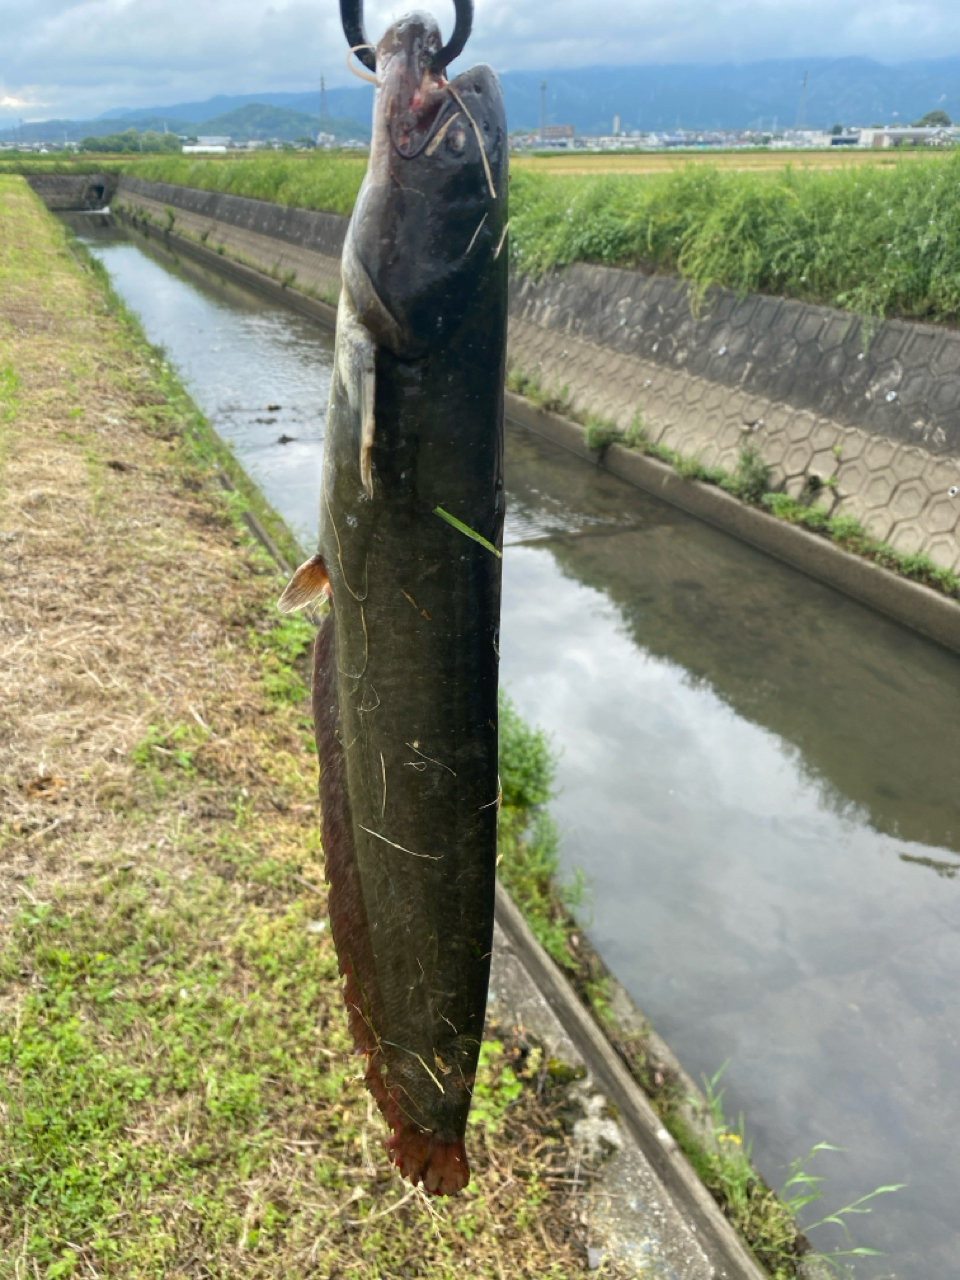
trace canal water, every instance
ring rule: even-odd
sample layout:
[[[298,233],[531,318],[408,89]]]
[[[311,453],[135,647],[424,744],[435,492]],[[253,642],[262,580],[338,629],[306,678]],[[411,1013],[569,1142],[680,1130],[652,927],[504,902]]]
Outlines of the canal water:
[[[693,1075],[712,1074],[726,1062],[724,1107],[735,1122],[741,1111],[759,1168],[778,1187],[793,1161],[823,1140],[842,1150],[818,1154],[811,1167],[825,1178],[823,1200],[802,1215],[808,1224],[884,1184],[908,1184],[851,1221],[853,1244],[883,1251],[883,1256],[846,1259],[861,1280],[954,1280],[960,1273],[960,786],[960,660],[826,587],[519,429],[507,429],[508,522],[504,563],[502,678],[524,716],[546,727],[561,755],[554,806],[567,870],[582,869],[590,889],[585,921],[592,941]],[[313,542],[332,345],[326,330],[192,265],[179,264],[118,229],[99,228],[74,222],[154,341],[163,344],[200,405],[307,547]],[[851,1248],[835,1225],[814,1229],[812,1240],[825,1250]]]

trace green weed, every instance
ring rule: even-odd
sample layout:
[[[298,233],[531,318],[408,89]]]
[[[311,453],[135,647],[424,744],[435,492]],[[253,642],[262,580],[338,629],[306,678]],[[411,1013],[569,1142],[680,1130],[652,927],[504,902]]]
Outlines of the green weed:
[[[604,418],[591,415],[587,417],[584,432],[584,442],[587,448],[601,453],[611,445],[623,440],[623,435],[616,423]]]
[[[645,448],[649,443],[648,433],[641,412],[638,408],[624,435],[624,444],[630,448]]]
[[[745,501],[755,505],[761,503],[768,489],[770,468],[764,461],[758,449],[750,444],[741,447],[735,472],[720,483],[722,488]]]

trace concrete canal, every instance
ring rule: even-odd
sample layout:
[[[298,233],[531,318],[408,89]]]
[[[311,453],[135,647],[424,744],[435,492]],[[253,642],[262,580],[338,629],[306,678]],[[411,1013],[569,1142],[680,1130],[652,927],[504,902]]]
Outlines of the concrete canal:
[[[567,869],[582,868],[590,891],[584,920],[595,945],[693,1075],[712,1074],[725,1062],[727,1115],[744,1112],[756,1162],[774,1186],[783,1184],[790,1162],[824,1139],[844,1150],[817,1155],[812,1169],[825,1177],[824,1201],[804,1214],[808,1223],[885,1183],[909,1184],[854,1222],[857,1244],[884,1251],[884,1257],[851,1260],[857,1276],[947,1280],[957,1274],[960,1090],[960,831],[955,764],[960,743],[960,659],[843,596],[512,426],[507,449],[508,522],[504,565],[503,680],[526,717],[548,728],[561,754],[556,814]],[[205,412],[306,545],[312,544],[333,337],[317,325],[192,266],[181,266],[123,231],[71,217],[155,342],[163,344]],[[845,1248],[843,1235],[829,1225],[813,1235],[820,1248]]]

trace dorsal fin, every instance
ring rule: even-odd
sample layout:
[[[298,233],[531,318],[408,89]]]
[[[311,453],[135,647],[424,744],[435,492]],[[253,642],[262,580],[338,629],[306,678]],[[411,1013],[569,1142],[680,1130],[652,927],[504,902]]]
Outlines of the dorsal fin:
[[[284,613],[294,612],[312,603],[330,598],[332,593],[330,579],[323,559],[318,553],[298,568],[283,592],[278,602],[278,609]]]

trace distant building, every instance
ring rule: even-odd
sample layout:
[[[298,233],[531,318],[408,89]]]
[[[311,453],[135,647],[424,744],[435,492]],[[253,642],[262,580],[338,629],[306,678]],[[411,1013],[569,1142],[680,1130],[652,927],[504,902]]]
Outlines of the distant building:
[[[863,147],[886,148],[908,145],[945,145],[957,141],[957,130],[938,127],[915,126],[910,127],[874,128],[859,130],[859,145]]]
[[[225,148],[229,146],[232,140],[230,136],[198,136],[197,140],[199,145],[209,147],[216,147]]]
[[[544,125],[541,132],[540,142],[548,146],[556,146],[565,147],[573,145],[576,134],[575,125],[561,124],[559,125]]]
[[[228,150],[227,146],[220,145],[185,144],[181,149],[183,154],[226,154]]]

